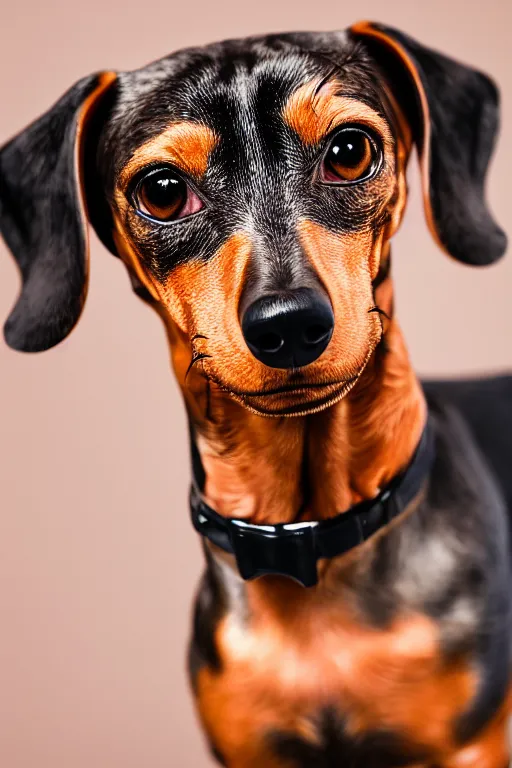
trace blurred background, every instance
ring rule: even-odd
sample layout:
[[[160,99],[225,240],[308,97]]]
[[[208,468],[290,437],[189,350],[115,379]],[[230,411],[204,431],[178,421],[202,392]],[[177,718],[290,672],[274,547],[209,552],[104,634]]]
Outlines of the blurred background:
[[[166,342],[158,319],[132,294],[122,265],[105,251],[92,234],[91,283],[85,313],[71,337],[54,350],[33,357],[14,353],[0,340],[0,763],[4,768],[205,768],[211,764],[195,719],[185,674],[185,653],[192,600],[201,567],[200,548],[188,520],[187,495],[189,472],[187,436],[181,399],[169,369]],[[510,170],[512,166],[512,64],[511,53],[512,4],[507,0],[403,0],[343,2],[332,0],[260,0],[256,3],[199,0],[189,3],[94,0],[79,4],[67,0],[27,0],[2,6],[0,58],[0,144],[49,107],[77,79],[98,69],[134,69],[175,49],[223,38],[266,32],[342,28],[364,17],[399,27],[422,42],[492,73],[502,90],[503,124],[487,192],[498,220],[512,237]],[[462,266],[442,255],[429,236],[421,210],[417,170],[413,161],[410,171],[411,197],[405,223],[395,240],[394,261],[397,307],[416,368],[421,374],[454,376],[512,369],[512,258],[480,271]],[[18,275],[4,245],[0,241],[0,320],[4,321],[18,292]]]

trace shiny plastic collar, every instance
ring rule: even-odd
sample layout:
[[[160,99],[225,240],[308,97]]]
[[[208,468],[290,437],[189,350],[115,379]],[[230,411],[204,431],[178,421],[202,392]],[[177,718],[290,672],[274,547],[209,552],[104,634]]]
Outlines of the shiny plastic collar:
[[[243,579],[247,580],[270,574],[290,577],[306,587],[317,585],[317,563],[319,559],[336,557],[345,553],[363,543],[403,512],[420,491],[430,471],[434,456],[434,442],[431,424],[427,422],[418,446],[408,467],[391,481],[375,498],[361,502],[335,517],[326,520],[270,525],[256,525],[243,520],[223,517],[210,507],[202,498],[195,484],[191,488],[190,502],[193,525],[200,534],[225,551],[235,556],[239,572]]]

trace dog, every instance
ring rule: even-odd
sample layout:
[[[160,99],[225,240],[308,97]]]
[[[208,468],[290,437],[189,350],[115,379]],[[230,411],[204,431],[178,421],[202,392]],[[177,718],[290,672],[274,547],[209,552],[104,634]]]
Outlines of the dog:
[[[493,264],[504,252],[507,240],[486,206],[482,189],[498,126],[498,92],[490,78],[382,25],[362,21],[344,32],[275,34],[186,49],[131,73],[102,72],[79,80],[50,110],[0,150],[0,228],[20,268],[23,288],[5,327],[6,342],[15,349],[36,353],[60,343],[75,326],[84,305],[87,283],[87,222],[91,223],[106,248],[125,263],[134,290],[163,320],[190,424],[193,477],[191,517],[201,536],[207,564],[195,607],[189,664],[197,710],[213,754],[221,764],[235,768],[345,765],[354,768],[503,768],[508,764],[507,721],[510,710],[511,586],[508,517],[512,504],[512,377],[421,384],[413,371],[393,309],[390,244],[407,202],[406,167],[413,148],[419,153],[426,218],[439,247],[458,261],[475,266]]]

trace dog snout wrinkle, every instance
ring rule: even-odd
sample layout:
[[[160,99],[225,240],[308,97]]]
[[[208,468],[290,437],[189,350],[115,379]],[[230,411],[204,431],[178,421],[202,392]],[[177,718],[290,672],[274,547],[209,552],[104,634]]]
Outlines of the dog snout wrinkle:
[[[285,369],[302,367],[316,360],[326,348],[332,336],[334,325],[334,317],[331,305],[327,298],[319,292],[309,288],[303,288],[292,292],[261,297],[252,303],[245,312],[242,319],[242,329],[246,343],[254,356],[261,362],[270,367]]]

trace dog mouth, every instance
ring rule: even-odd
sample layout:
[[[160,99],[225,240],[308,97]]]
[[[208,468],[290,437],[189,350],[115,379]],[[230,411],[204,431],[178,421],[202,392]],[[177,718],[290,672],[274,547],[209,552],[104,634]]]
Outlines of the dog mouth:
[[[303,416],[320,411],[332,405],[346,395],[356,382],[358,377],[354,376],[345,380],[322,384],[299,384],[295,386],[282,387],[280,392],[267,392],[263,394],[232,395],[250,409],[266,416]]]
[[[328,407],[344,397],[354,385],[359,377],[359,373],[351,377],[328,382],[300,382],[288,384],[277,388],[258,391],[236,391],[226,388],[225,389],[233,398],[249,410],[261,415],[281,417],[303,416],[317,412]]]
[[[208,382],[208,408],[210,408],[210,384],[213,384],[249,411],[259,415],[271,417],[283,417],[306,416],[326,409],[343,399],[357,383],[375,350],[376,345],[371,345],[364,358],[357,367],[352,367],[350,374],[325,381],[312,381],[301,368],[290,371],[287,382],[277,387],[266,387],[256,390],[243,390],[234,387],[217,376],[210,366],[202,366],[201,376]],[[203,353],[194,353],[187,372],[198,362],[204,363],[212,355]]]

